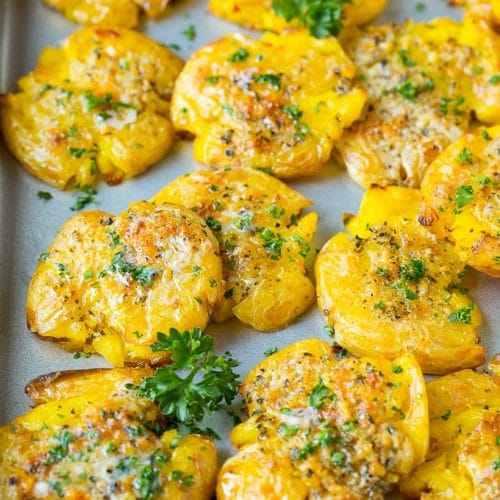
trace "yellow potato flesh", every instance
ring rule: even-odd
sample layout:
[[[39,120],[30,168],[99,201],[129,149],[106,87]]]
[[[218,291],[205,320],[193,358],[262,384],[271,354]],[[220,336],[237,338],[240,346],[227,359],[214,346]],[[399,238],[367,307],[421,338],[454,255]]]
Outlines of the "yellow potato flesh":
[[[5,498],[45,497],[50,499],[59,497],[89,499],[117,495],[127,498],[136,498],[148,492],[156,498],[176,498],[209,499],[214,489],[217,466],[216,448],[210,438],[197,435],[178,436],[176,431],[161,432],[164,423],[158,409],[152,402],[137,398],[132,390],[125,389],[126,384],[139,384],[144,376],[152,376],[152,370],[117,369],[61,373],[38,379],[30,384],[30,392],[37,392],[45,400],[25,415],[18,417],[9,425],[0,427],[0,497]],[[153,425],[160,427],[159,435],[151,430]],[[185,478],[190,478],[188,487]],[[174,438],[178,444],[172,446]]]
[[[57,340],[63,348],[73,351],[98,352],[116,366],[146,362],[159,362],[168,358],[167,353],[153,353],[148,346],[156,340],[157,332],[168,333],[170,328],[189,330],[195,327],[204,328],[215,305],[222,297],[222,268],[218,244],[209,229],[198,216],[188,209],[171,205],[155,206],[146,202],[138,202],[131,205],[128,211],[116,217],[104,212],[83,212],[68,220],[38,265],[28,291],[27,306],[28,327],[39,335]]]
[[[427,396],[420,368],[413,357],[405,355],[393,361],[367,358],[337,358],[332,346],[317,339],[307,339],[293,344],[257,364],[247,376],[241,389],[250,417],[248,421],[236,427],[231,434],[231,440],[240,452],[226,462],[219,474],[217,490],[219,498],[367,498],[382,498],[384,490],[396,483],[424,460],[427,451],[428,431]],[[311,398],[320,381],[326,388],[321,399]]]
[[[258,41],[239,34],[229,35],[204,47],[192,55],[176,83],[172,104],[172,119],[176,130],[192,133],[195,137],[194,156],[201,163],[214,167],[241,166],[264,168],[279,177],[294,177],[315,174],[329,158],[334,142],[346,127],[359,117],[365,102],[365,93],[354,85],[355,68],[335,39],[313,39],[304,31],[280,35],[267,33]]]
[[[20,93],[6,95],[1,102],[2,110],[1,123],[7,146],[29,172],[61,190],[73,184],[80,185],[91,184],[99,170],[108,183],[115,184],[141,173],[164,157],[173,143],[174,131],[169,119],[169,102],[175,79],[181,70],[183,61],[166,48],[142,34],[124,28],[85,28],[68,37],[60,48],[47,48],[41,54],[37,68],[19,81]]]
[[[485,360],[485,349],[479,345],[477,330],[482,321],[482,315],[460,284],[465,266],[455,253],[452,243],[437,238],[421,226],[417,220],[420,201],[419,191],[399,187],[377,188],[373,187],[366,192],[358,215],[347,226],[349,233],[339,233],[324,245],[315,264],[317,284],[318,303],[330,326],[334,327],[337,342],[354,354],[365,356],[382,356],[392,358],[407,352],[415,356],[425,373],[443,374],[460,368],[478,366]]]
[[[316,228],[317,216],[314,212],[301,217],[300,212],[312,202],[280,181],[258,170],[240,167],[215,171],[198,171],[179,178],[168,185],[153,198],[154,203],[175,203],[189,207],[209,223],[218,239],[224,264],[225,291],[223,300],[217,305],[214,315],[215,321],[224,321],[235,315],[244,322],[259,330],[268,331],[283,328],[311,306],[315,299],[314,287],[307,274],[307,264],[314,255],[312,240]]]

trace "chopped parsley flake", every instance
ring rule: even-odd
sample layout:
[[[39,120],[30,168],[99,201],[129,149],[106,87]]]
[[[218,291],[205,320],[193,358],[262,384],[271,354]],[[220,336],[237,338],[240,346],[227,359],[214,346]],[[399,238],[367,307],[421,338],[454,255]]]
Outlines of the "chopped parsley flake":
[[[297,425],[288,425],[283,423],[281,424],[280,424],[277,430],[278,434],[282,436],[289,437],[293,436],[298,432],[299,428]]]
[[[37,196],[39,199],[46,200],[50,200],[54,197],[53,196],[50,192],[42,191],[38,191]]]
[[[411,67],[415,66],[415,62],[409,58],[409,50],[407,49],[403,49],[399,50],[398,55],[400,62],[406,67]]]
[[[115,231],[114,230],[112,231],[107,232],[107,236],[109,237],[111,241],[110,241],[109,245],[111,248],[115,248],[119,246],[121,243],[119,234]]]
[[[473,162],[473,156],[471,150],[466,147],[464,147],[460,153],[457,161],[461,163],[467,163],[472,164]]]
[[[182,31],[182,35],[184,35],[185,36],[187,40],[192,41],[195,39],[197,35],[196,30],[194,25],[189,25],[186,29]]]
[[[278,75],[270,73],[256,75],[253,79],[255,83],[267,83],[268,85],[277,89],[281,89],[281,79]]]
[[[137,266],[128,262],[125,258],[125,251],[117,252],[113,257],[110,269],[113,272],[126,274],[143,286],[151,287],[153,283],[154,278],[159,274],[159,270],[144,266]]]
[[[229,61],[232,62],[241,62],[245,60],[249,57],[250,53],[245,49],[241,47],[229,57]]]
[[[302,110],[296,105],[291,105],[293,106],[285,106],[283,107],[283,111],[287,114],[296,122],[297,122],[302,118],[303,114]]]
[[[345,465],[346,461],[346,454],[338,451],[339,452],[334,452],[331,457],[331,461],[337,466],[339,467],[343,467]]]
[[[343,6],[352,0],[272,0],[272,8],[277,15],[284,17],[287,22],[297,19],[299,25],[308,28],[310,34],[317,38],[322,38],[330,36],[337,36],[341,31],[343,27]]]
[[[263,355],[267,357],[274,354],[278,351],[278,348],[275,346],[274,346],[264,351]]]
[[[448,408],[447,412],[442,415],[441,414],[441,419],[445,421],[447,421],[450,417],[452,413],[450,408],[449,410]]]
[[[487,130],[483,130],[481,135],[482,139],[486,141],[490,141],[492,139]]]
[[[313,389],[311,393],[308,397],[308,404],[312,407],[316,409],[320,409],[323,405],[325,399],[330,399],[331,401],[334,397],[334,395],[330,389],[324,384],[322,379],[320,379],[317,385]]]
[[[452,313],[448,316],[448,320],[450,323],[471,324],[472,322],[471,312],[475,308],[475,304],[471,303],[470,305],[466,307],[460,308]]]
[[[203,79],[208,83],[213,84],[219,83],[217,82],[220,80],[220,76],[211,75],[213,76],[208,76]]]
[[[302,248],[299,252],[299,256],[300,255],[305,259],[308,255],[311,249],[310,245],[300,236],[299,235],[295,235],[292,237],[292,241],[293,240],[300,244]]]
[[[473,200],[474,196],[472,187],[467,185],[461,185],[457,190],[455,196],[455,200],[457,204],[458,208],[462,208],[468,204]]]
[[[271,204],[266,210],[267,213],[273,216],[273,218],[278,219],[283,216],[286,212],[286,209],[282,208],[278,208],[275,204]]]
[[[208,216],[205,220],[206,223],[211,230],[216,232],[221,231],[222,227],[220,223],[215,219],[211,216]]]

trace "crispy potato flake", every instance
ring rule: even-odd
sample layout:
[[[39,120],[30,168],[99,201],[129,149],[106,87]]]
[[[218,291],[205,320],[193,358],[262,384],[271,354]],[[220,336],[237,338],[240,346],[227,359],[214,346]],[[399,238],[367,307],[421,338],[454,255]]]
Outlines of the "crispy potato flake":
[[[139,384],[144,376],[152,376],[152,369],[137,369],[90,370],[54,373],[34,380],[27,387],[28,392],[38,406],[14,420],[11,424],[0,427],[0,498],[103,498],[110,497],[133,498],[151,498],[160,494],[160,498],[185,498],[186,491],[193,500],[209,499],[214,491],[217,468],[216,450],[211,438],[193,434],[180,437],[175,430],[165,431],[166,424],[156,405],[149,401],[137,398],[132,391],[126,389],[127,384]]]
[[[245,498],[353,498],[383,498],[383,494],[424,460],[428,441],[428,420],[425,384],[418,364],[412,356],[404,355],[392,361],[382,359],[343,357],[327,342],[312,338],[297,342],[258,363],[247,376],[241,389],[250,417],[248,421],[235,427],[231,434],[231,441],[240,452],[226,462],[219,474],[217,492],[220,499]]]
[[[317,284],[318,303],[330,326],[334,327],[336,341],[355,355],[394,357],[406,352],[414,355],[425,373],[443,374],[461,368],[478,366],[485,360],[485,349],[479,345],[478,327],[483,319],[477,305],[473,303],[461,284],[464,274],[464,265],[454,250],[452,243],[439,239],[420,225],[417,219],[420,202],[420,191],[397,187],[379,188],[373,187],[366,192],[358,215],[347,223],[348,233],[339,233],[324,245],[315,264]]]
[[[170,99],[175,80],[183,64],[182,60],[160,44],[141,34],[124,28],[85,28],[68,37],[60,48],[47,48],[41,54],[37,68],[19,81],[21,92],[3,97],[1,120],[4,137],[10,150],[29,172],[61,190],[72,184],[81,185],[91,184],[99,170],[109,184],[116,184],[127,178],[138,175],[165,156],[174,141],[174,131],[169,118]]]
[[[310,37],[304,30],[290,34],[276,35],[267,32],[259,41],[239,34],[229,35],[195,52],[190,58],[176,83],[172,104],[172,120],[177,130],[195,134],[194,157],[202,163],[214,167],[241,166],[267,168],[271,173],[284,178],[315,174],[329,158],[334,142],[346,127],[359,117],[365,102],[365,93],[352,82],[357,71],[334,38],[318,40]]]
[[[315,299],[314,287],[307,274],[307,263],[311,262],[315,255],[312,238],[316,229],[317,216],[314,212],[301,217],[299,212],[312,204],[309,200],[280,181],[263,172],[249,168],[237,167],[218,171],[198,171],[179,178],[168,185],[153,198],[154,203],[176,203],[189,207],[206,220],[218,238],[224,265],[225,290],[223,300],[215,307],[214,320],[222,322],[235,315],[244,322],[259,330],[269,331],[283,328],[311,306]]]
[[[202,219],[186,208],[167,204],[157,207],[145,201],[132,204],[126,212],[118,216],[99,211],[82,212],[66,222],[38,265],[28,290],[27,305],[28,328],[40,336],[56,340],[64,348],[71,351],[97,352],[115,366],[144,362],[156,363],[167,360],[169,355],[163,352],[153,353],[148,345],[156,341],[157,331],[168,333],[171,327],[181,331],[198,327],[203,329],[208,322],[210,314],[223,295],[222,268],[217,241]],[[192,272],[199,267],[200,273]]]

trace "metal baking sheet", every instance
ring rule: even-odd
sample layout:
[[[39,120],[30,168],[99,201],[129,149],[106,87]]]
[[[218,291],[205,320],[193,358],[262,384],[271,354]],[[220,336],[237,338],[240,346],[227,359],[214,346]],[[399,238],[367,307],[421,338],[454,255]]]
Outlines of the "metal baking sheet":
[[[26,172],[11,156],[0,141],[0,242],[0,371],[2,378],[0,389],[0,425],[27,410],[29,402],[23,391],[24,385],[35,376],[56,370],[106,366],[106,362],[98,356],[76,360],[53,343],[41,340],[27,331],[25,317],[25,295],[38,257],[50,244],[65,219],[71,216],[70,206],[74,203],[75,193],[59,191],[48,186]],[[59,44],[63,38],[79,28],[42,4],[41,0],[0,0],[0,92],[16,91],[16,80],[34,67],[43,46]],[[270,346],[282,347],[300,339],[312,336],[327,337],[323,332],[324,320],[318,308],[314,306],[287,330],[268,334],[257,333],[234,320],[221,325],[211,325],[206,331],[215,337],[218,351],[230,350],[241,362],[239,370],[243,377]],[[178,0],[162,20],[145,22],[141,28],[153,38],[165,44],[177,43],[184,58],[206,43],[238,29],[235,25],[220,20],[206,13],[206,0]],[[344,169],[331,163],[316,177],[291,183],[294,187],[313,200],[320,218],[316,241],[318,248],[331,236],[342,229],[341,212],[357,213],[363,190],[349,179]],[[122,211],[132,200],[147,199],[176,177],[199,167],[192,158],[192,148],[189,142],[178,142],[167,158],[140,177],[116,187],[109,187],[102,183],[98,187],[97,208],[113,212]],[[485,319],[480,331],[490,356],[500,350],[497,331],[500,323],[500,289],[493,279],[472,271],[467,279],[472,296],[482,309]],[[400,21],[409,17],[420,20],[446,15],[460,17],[460,11],[449,9],[442,0],[424,0],[425,10],[417,9],[417,0],[392,0],[385,12],[376,22]],[[232,451],[226,436],[232,425],[226,414],[220,413],[208,422],[223,438],[218,444],[221,460]],[[189,42],[181,33],[190,25],[195,25],[197,37]],[[50,191],[55,198],[49,202],[38,199],[36,195],[39,190]]]

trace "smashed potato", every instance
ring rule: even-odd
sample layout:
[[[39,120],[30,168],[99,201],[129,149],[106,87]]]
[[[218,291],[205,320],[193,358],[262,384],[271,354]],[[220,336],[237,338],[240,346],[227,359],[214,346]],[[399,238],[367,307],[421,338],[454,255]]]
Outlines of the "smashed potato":
[[[1,122],[5,140],[10,150],[29,172],[61,190],[71,184],[88,185],[94,181],[97,171],[101,172],[108,183],[115,184],[126,178],[138,175],[165,156],[173,143],[174,131],[169,118],[169,101],[174,82],[183,64],[182,60],[160,44],[139,33],[118,28],[87,28],[70,35],[60,48],[47,48],[42,52],[37,68],[19,81],[21,92],[8,95],[2,99]]]
[[[335,38],[317,40],[303,31],[279,36],[268,32],[258,41],[239,34],[229,35],[201,49],[193,54],[176,82],[172,103],[172,119],[176,129],[195,134],[194,155],[197,160],[212,167],[243,166],[265,168],[277,176],[286,178],[314,174],[329,159],[334,142],[341,134],[343,129],[360,116],[365,100],[365,92],[352,84],[356,70]]]
[[[293,344],[257,364],[246,378],[241,388],[250,418],[231,432],[231,440],[240,452],[224,464],[218,478],[217,497],[221,499],[245,498],[268,499],[347,498],[351,499],[380,498],[425,459],[428,441],[428,420],[425,384],[419,366],[412,356],[404,355],[394,360],[346,357],[327,343],[313,338]]]
[[[15,419],[11,424],[0,427],[0,498],[144,498],[209,499],[214,491],[217,468],[216,448],[209,437],[193,434],[180,437],[175,430],[165,431],[166,423],[154,403],[137,397],[125,387],[128,383],[139,384],[144,376],[153,375],[150,369],[114,369],[59,372],[38,378],[27,386],[27,392],[37,406],[26,414]]]
[[[267,331],[283,328],[311,306],[315,299],[314,287],[307,275],[306,263],[314,254],[311,241],[316,228],[317,216],[314,212],[299,218],[301,210],[313,204],[303,196],[280,181],[260,171],[248,168],[238,168],[215,171],[198,171],[179,178],[168,185],[153,198],[154,203],[176,203],[189,207],[206,220],[219,241],[224,265],[225,290],[223,299],[216,307],[213,317],[216,321],[225,321],[233,315],[256,329]]]
[[[209,11],[222,18],[251,29],[279,32],[291,28],[295,28],[299,25],[295,21],[287,22],[285,18],[275,13],[272,6],[272,0],[209,0]],[[364,24],[368,22],[380,14],[386,6],[387,0],[372,0],[368,3],[361,0],[354,0],[343,5],[343,24],[346,26],[354,26]]]
[[[478,374],[471,370],[463,370],[428,383],[427,388],[429,400],[430,426],[430,448],[426,462],[420,466],[402,486],[403,493],[425,499],[452,498],[458,500],[493,500],[499,498],[500,492],[500,376],[484,373]]]
[[[422,193],[424,200],[420,221],[439,237],[451,239],[455,244],[456,251],[468,265],[493,276],[500,277],[500,191],[500,125],[490,128],[480,129],[465,135],[451,145],[430,165],[422,182]]]
[[[428,165],[451,143],[467,131],[472,115],[487,123],[497,123],[500,119],[500,87],[496,80],[500,71],[500,39],[483,21],[469,17],[462,24],[445,18],[425,23],[407,22],[401,25],[372,26],[351,36],[345,37],[344,44],[347,52],[360,70],[360,82],[369,95],[369,105],[363,119],[355,123],[336,144],[337,150],[354,181],[366,188],[373,184],[418,187]]]
[[[315,265],[317,282],[318,303],[330,326],[334,327],[336,341],[354,354],[364,356],[381,356],[393,358],[407,352],[414,355],[425,373],[443,374],[462,368],[479,366],[485,360],[485,349],[479,345],[479,337],[476,330],[482,321],[482,316],[476,304],[471,301],[461,283],[464,273],[464,265],[455,252],[452,243],[438,238],[420,225],[418,219],[420,196],[419,191],[396,187],[373,187],[366,192],[358,215],[347,224],[348,233],[339,233],[326,243],[319,255]]]
[[[118,26],[126,28],[133,28],[138,25],[141,12],[144,12],[148,17],[153,18],[159,17],[165,10],[169,0],[44,0],[45,3],[60,11],[70,20],[76,23],[88,25],[108,25]]]
[[[478,18],[486,20],[494,26],[500,26],[500,0],[450,0],[449,3],[455,6],[465,6],[465,12],[466,16],[478,17]]]
[[[74,216],[65,223],[49,249],[42,255],[28,290],[27,315],[29,329],[41,336],[57,340],[65,350],[97,352],[115,366],[142,362],[155,363],[165,361],[167,354],[163,352],[153,353],[149,347],[156,339],[157,332],[168,332],[172,327],[180,331],[206,327],[211,312],[222,296],[222,269],[218,242],[201,218],[187,208],[165,204],[158,208],[147,202],[132,203],[126,212],[118,216],[99,211],[84,212]]]

